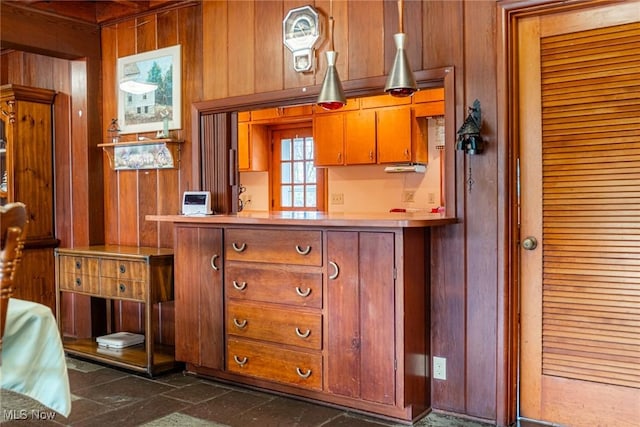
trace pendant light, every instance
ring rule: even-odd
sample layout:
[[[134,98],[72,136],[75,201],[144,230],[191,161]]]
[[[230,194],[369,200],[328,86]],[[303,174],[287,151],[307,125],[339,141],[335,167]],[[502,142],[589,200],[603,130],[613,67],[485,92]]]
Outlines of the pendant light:
[[[342,107],[346,104],[346,99],[340,79],[336,67],[337,53],[334,49],[333,28],[334,21],[333,16],[333,1],[331,0],[330,5],[329,30],[330,38],[330,50],[326,52],[325,51],[328,65],[321,89],[318,97],[317,104],[327,110],[336,110]]]
[[[393,35],[397,50],[393,65],[387,80],[384,91],[396,97],[404,97],[413,95],[417,90],[417,85],[406,54],[405,47],[406,35],[403,31],[403,0],[398,0],[399,29],[399,33]]]

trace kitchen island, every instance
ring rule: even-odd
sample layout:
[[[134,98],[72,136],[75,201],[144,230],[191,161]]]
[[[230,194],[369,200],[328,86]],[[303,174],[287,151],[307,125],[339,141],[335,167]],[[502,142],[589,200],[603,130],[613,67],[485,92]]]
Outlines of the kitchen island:
[[[146,220],[174,222],[175,314],[176,359],[187,363],[187,370],[200,375],[323,402],[405,422],[413,422],[430,411],[430,228],[455,223],[456,219],[429,213],[401,213],[357,214],[306,212],[248,212],[235,215],[189,216],[173,215],[149,215]]]

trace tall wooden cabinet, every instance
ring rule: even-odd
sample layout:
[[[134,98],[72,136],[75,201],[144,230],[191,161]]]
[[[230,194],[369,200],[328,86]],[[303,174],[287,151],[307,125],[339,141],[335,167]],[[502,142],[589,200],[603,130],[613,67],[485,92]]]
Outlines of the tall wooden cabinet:
[[[55,311],[55,284],[54,249],[59,243],[55,236],[54,209],[53,140],[53,103],[55,95],[54,91],[17,85],[5,85],[0,87],[0,118],[4,132],[4,143],[0,143],[0,205],[16,201],[25,203],[28,213],[28,227],[21,268],[17,271],[14,297],[43,303]]]
[[[175,329],[176,359],[197,366],[212,369],[222,369],[224,365],[224,339],[222,255],[222,229],[215,227],[199,227],[191,225],[183,225],[175,227],[175,265],[180,267],[175,269]]]
[[[328,269],[327,304],[327,387],[330,393],[385,404],[394,404],[396,400],[395,392],[396,384],[395,374],[396,364],[395,333],[395,280],[394,233],[389,232],[359,231],[327,231]]]

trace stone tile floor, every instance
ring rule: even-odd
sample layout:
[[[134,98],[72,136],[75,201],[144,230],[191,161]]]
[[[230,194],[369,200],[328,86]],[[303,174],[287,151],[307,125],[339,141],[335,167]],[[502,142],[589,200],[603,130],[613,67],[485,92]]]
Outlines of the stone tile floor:
[[[21,395],[1,390],[0,395],[0,424],[8,426],[136,426],[159,427],[178,426],[183,427],[216,426],[249,427],[378,427],[403,425],[342,410],[220,383],[177,372],[163,375],[152,379],[73,358],[67,359],[73,402],[71,415],[66,418],[40,405],[35,401]],[[414,425],[422,427],[488,427],[488,424],[432,413]]]

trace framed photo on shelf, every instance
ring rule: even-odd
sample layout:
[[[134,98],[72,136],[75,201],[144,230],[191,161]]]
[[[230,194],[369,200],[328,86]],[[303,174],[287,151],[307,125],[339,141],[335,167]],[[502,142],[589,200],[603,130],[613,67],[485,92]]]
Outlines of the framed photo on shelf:
[[[118,121],[121,133],[161,132],[166,133],[169,129],[181,129],[181,45],[169,47],[124,57],[118,58],[117,63]]]

